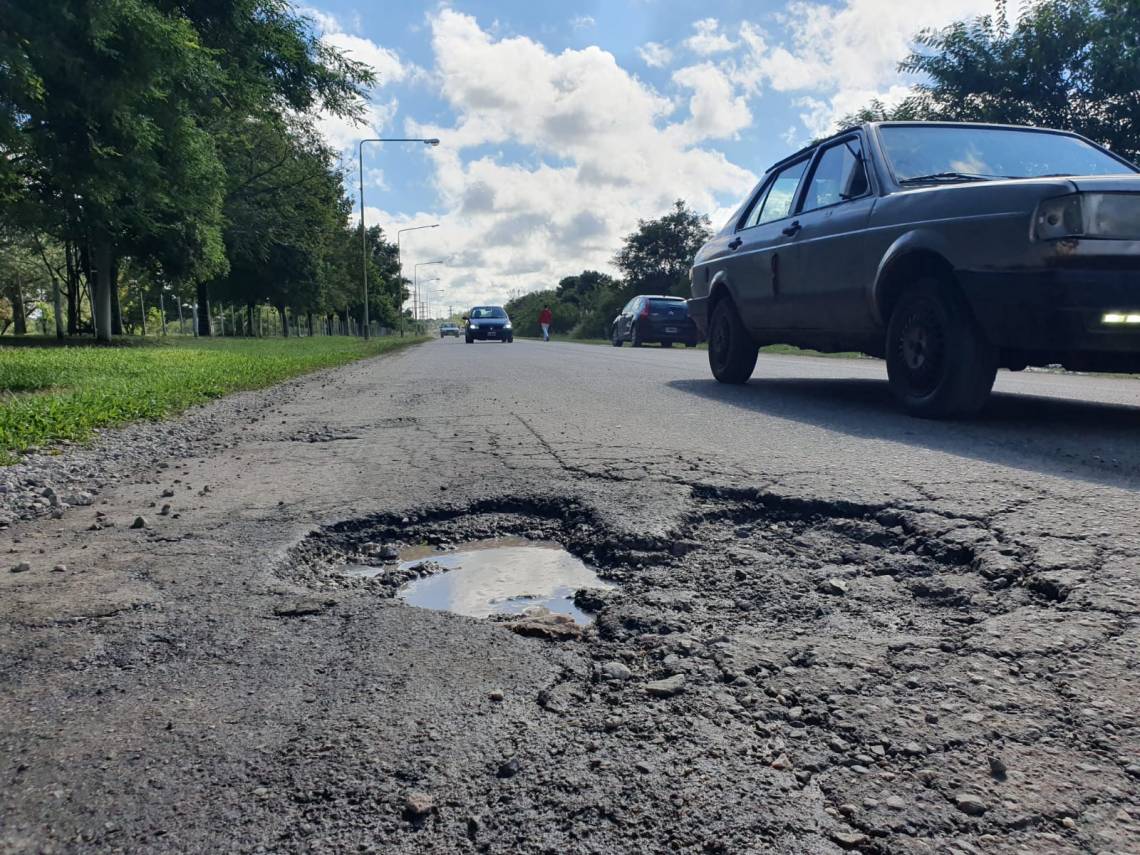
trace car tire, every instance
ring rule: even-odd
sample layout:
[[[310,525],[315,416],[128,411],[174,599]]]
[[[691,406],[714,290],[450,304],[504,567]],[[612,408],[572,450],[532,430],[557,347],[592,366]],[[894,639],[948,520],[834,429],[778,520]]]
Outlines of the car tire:
[[[674,342],[670,341],[664,341],[660,343],[660,347],[665,348],[672,348]]]
[[[891,391],[909,414],[923,418],[954,418],[974,415],[982,409],[992,389],[998,362],[997,350],[989,343],[961,294],[933,278],[925,278],[903,294],[891,314],[887,332],[887,369]]]
[[[624,342],[622,338],[619,334],[617,325],[615,324],[612,329],[611,334],[611,342],[613,347],[622,347]]]
[[[686,348],[695,348],[697,344],[696,342],[686,342],[685,344]]]
[[[748,381],[755,367],[759,349],[745,328],[732,301],[725,297],[719,300],[714,307],[709,326],[709,364],[714,377],[720,382],[728,384],[743,384]]]
[[[465,340],[467,344],[473,344],[473,338],[467,336]]]
[[[635,348],[639,348],[643,346],[643,341],[640,336],[638,325],[634,324],[631,330],[631,345]]]

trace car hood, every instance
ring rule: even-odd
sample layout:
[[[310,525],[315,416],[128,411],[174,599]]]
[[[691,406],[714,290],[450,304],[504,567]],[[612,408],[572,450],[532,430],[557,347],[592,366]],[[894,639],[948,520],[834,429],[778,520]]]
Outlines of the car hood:
[[[1121,192],[1140,193],[1140,175],[1113,175],[1109,176],[1075,176],[1067,178],[1080,192]]]

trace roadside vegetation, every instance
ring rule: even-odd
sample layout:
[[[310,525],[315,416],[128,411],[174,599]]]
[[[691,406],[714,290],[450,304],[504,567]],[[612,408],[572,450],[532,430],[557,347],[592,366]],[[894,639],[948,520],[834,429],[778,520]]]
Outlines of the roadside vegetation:
[[[336,366],[420,342],[423,338],[395,336],[365,340],[341,336],[317,337],[292,340],[274,339],[255,340],[191,338],[124,342],[114,347],[66,346],[31,346],[45,341],[27,340],[27,346],[0,347],[0,464],[13,463],[18,453],[64,441],[85,441],[95,429],[134,421],[164,418],[195,404],[236,391],[264,387],[307,372]]]
[[[376,80],[373,70],[324,42],[296,6],[279,0],[245,0],[235,3],[172,3],[147,0],[95,3],[84,0],[9,0],[0,16],[0,334],[54,333],[58,339],[90,334],[107,343],[114,336],[152,332],[164,322],[195,323],[201,336],[265,334],[268,311],[278,334],[359,332],[363,314],[361,226],[353,223],[339,156],[317,130],[321,116],[352,123],[367,116],[367,93]],[[408,291],[398,269],[396,247],[378,227],[368,229],[370,319],[379,327],[397,327]]]

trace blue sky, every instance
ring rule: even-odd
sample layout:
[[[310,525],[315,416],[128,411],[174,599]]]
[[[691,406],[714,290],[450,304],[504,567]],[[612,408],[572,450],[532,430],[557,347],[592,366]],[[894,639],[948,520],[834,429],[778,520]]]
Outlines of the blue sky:
[[[355,171],[353,141],[363,136],[439,136],[439,149],[392,144],[365,149],[366,219],[390,230],[439,221],[442,227],[405,235],[405,263],[446,258],[439,270],[445,300],[455,305],[505,300],[510,293],[554,286],[561,277],[588,268],[610,270],[609,259],[640,217],[657,217],[678,197],[720,223],[768,165],[832,126],[836,118],[876,97],[896,101],[912,83],[895,70],[918,29],[993,11],[993,0],[756,0],[561,2],[473,0],[433,3],[326,0],[303,8],[316,22],[326,41],[374,67],[380,76],[364,127],[328,119],[321,126]]]

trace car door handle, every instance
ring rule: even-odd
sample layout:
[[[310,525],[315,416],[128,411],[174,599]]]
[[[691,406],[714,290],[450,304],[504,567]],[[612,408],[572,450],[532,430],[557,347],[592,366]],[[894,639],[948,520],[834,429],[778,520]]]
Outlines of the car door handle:
[[[735,250],[742,246],[743,242],[742,238],[736,236],[728,245],[729,250]]]
[[[799,232],[802,227],[798,220],[793,222],[782,230],[782,233],[787,236],[793,236]]]

